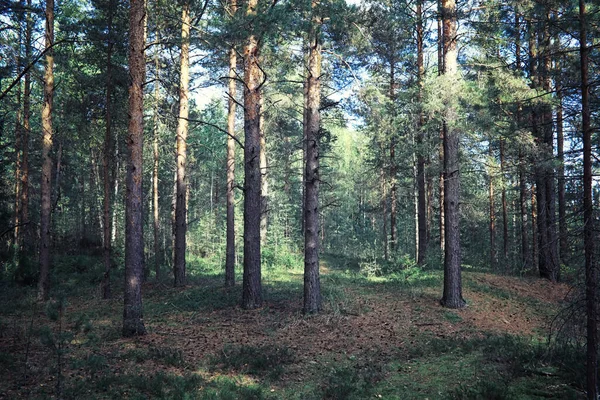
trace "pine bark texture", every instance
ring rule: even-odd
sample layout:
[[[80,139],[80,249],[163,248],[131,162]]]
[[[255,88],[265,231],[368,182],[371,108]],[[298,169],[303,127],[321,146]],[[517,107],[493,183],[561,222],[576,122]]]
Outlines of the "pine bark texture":
[[[261,204],[260,137],[260,114],[262,75],[259,64],[259,40],[251,23],[250,32],[244,47],[244,132],[245,136],[244,157],[245,180],[244,187],[244,262],[242,300],[242,309],[254,309],[262,307],[261,259],[260,226]],[[247,6],[247,15],[251,20],[257,13],[258,0],[249,0]]]
[[[579,0],[580,48],[581,90],[583,149],[583,176],[584,196],[583,200],[584,214],[584,236],[586,299],[587,329],[586,369],[587,385],[587,399],[598,399],[598,349],[597,338],[598,334],[597,317],[597,282],[598,276],[596,267],[593,204],[592,136],[590,99],[589,68],[589,51],[587,33],[587,24],[586,5],[584,0]]]
[[[456,110],[451,106],[446,108],[444,118],[446,130],[444,138],[444,197],[445,231],[444,284],[443,296],[441,300],[442,305],[449,308],[463,308],[466,304],[462,296],[461,267],[461,255],[459,221],[460,184],[459,165],[459,132],[455,126],[456,116]],[[457,17],[455,0],[442,0],[443,39],[444,57],[444,74],[449,80],[458,81],[457,47]]]
[[[179,115],[176,136],[177,165],[175,219],[175,240],[174,263],[174,286],[177,287],[185,285],[186,275],[186,256],[187,208],[186,204],[187,192],[186,163],[187,153],[188,120],[189,114],[189,54],[190,32],[190,24],[189,1],[183,5],[182,14],[181,43],[180,64],[179,103]]]
[[[160,229],[159,186],[159,163],[160,159],[159,150],[159,128],[160,121],[159,117],[160,101],[160,70],[159,51],[157,50],[154,56],[155,72],[154,92],[153,129],[153,167],[152,180],[153,238],[154,261],[155,277],[156,281],[161,281],[161,268],[162,254],[159,241]],[[160,29],[156,28],[157,41],[160,41]]]
[[[308,93],[307,110],[306,174],[305,225],[304,295],[304,305],[303,310],[305,314],[318,313],[322,307],[320,284],[319,263],[319,186],[320,182],[319,159],[320,107],[320,98],[321,92],[320,87],[322,50],[319,35],[320,18],[316,13],[313,17],[309,43],[308,81],[307,88]],[[312,6],[314,14],[318,3],[313,0]]]
[[[107,59],[106,78],[105,129],[105,133],[103,155],[103,251],[104,275],[102,285],[102,295],[105,300],[111,297],[111,285],[110,281],[111,263],[111,215],[110,211],[112,178],[110,171],[110,164],[113,147],[112,131],[112,112],[111,108],[112,104],[112,51],[113,47],[112,36],[113,5],[111,0],[109,7],[109,11],[107,27]]]
[[[144,38],[145,8],[145,0],[131,0],[129,11],[129,99],[128,103],[129,115],[127,143],[128,157],[126,188],[125,275],[124,309],[122,334],[126,337],[144,335],[146,331],[143,320],[142,289],[144,266],[143,217],[142,203],[143,199],[142,183],[143,173],[143,87],[145,75],[145,42]]]
[[[45,58],[44,89],[44,98],[42,108],[42,178],[40,189],[41,193],[40,241],[40,273],[38,287],[38,300],[43,301],[47,300],[49,295],[50,250],[51,206],[52,201],[51,197],[52,185],[52,160],[50,154],[53,143],[53,134],[52,115],[54,84],[54,53],[52,48],[54,41],[54,0],[46,0],[45,21],[45,48],[47,51]]]
[[[227,170],[226,217],[226,252],[225,275],[225,287],[231,287],[235,285],[235,191],[235,148],[236,144],[235,139],[236,87],[237,71],[237,56],[235,48],[233,46],[229,51],[229,78],[228,87],[229,91],[227,132],[228,130],[226,165]],[[232,16],[237,12],[237,0],[232,0],[230,4]]]
[[[424,128],[425,122],[425,118],[422,104],[423,98],[425,72],[424,63],[424,41],[423,18],[423,0],[417,0],[417,27],[416,31],[417,39],[417,62],[418,100],[419,112],[417,124],[417,184],[418,238],[417,261],[418,265],[424,265],[428,246],[428,229],[427,206],[426,179],[425,167],[426,163],[425,150],[425,132]]]

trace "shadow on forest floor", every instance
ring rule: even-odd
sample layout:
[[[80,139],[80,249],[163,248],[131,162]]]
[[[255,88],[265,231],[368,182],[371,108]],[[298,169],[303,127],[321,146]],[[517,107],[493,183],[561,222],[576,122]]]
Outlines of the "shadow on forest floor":
[[[361,272],[361,261],[326,254],[322,267],[323,313],[313,316],[302,316],[302,269],[269,267],[264,272],[264,307],[248,312],[240,309],[241,285],[223,289],[220,275],[198,271],[182,289],[151,281],[144,286],[145,321],[149,335],[128,340],[120,338],[122,295],[116,290],[113,300],[100,301],[94,281],[70,292],[68,284],[60,290],[64,300],[55,299],[44,305],[35,305],[33,288],[4,285],[0,300],[0,370],[4,378],[0,385],[0,398],[92,398],[281,399],[425,399],[451,398],[468,399],[581,398],[584,377],[582,355],[571,347],[548,347],[548,326],[569,288],[544,281],[464,271],[464,295],[470,305],[464,310],[450,310],[439,307],[442,279],[441,271],[408,267],[386,275],[372,276]]]

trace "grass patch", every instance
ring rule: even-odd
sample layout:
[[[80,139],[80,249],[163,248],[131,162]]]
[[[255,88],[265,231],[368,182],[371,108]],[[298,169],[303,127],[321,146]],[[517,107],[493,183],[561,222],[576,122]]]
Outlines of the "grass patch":
[[[285,366],[294,362],[295,356],[292,350],[286,347],[278,346],[233,346],[227,345],[222,350],[220,354],[212,359],[212,364],[216,369],[227,370],[232,370],[239,373],[249,374],[257,376],[261,376],[276,380],[280,378],[284,371]]]

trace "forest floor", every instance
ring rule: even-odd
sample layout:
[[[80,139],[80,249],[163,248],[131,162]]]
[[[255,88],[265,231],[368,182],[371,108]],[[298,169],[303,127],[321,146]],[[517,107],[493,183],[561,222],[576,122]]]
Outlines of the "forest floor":
[[[224,290],[220,277],[209,273],[195,275],[188,286],[176,289],[149,281],[144,287],[146,337],[121,339],[122,294],[117,292],[112,300],[100,300],[97,285],[79,285],[82,276],[74,276],[58,284],[62,300],[51,301],[45,306],[35,304],[33,288],[3,287],[0,302],[0,398],[68,398],[295,399],[439,399],[448,398],[471,399],[583,398],[584,368],[580,353],[571,347],[548,345],[551,325],[559,311],[567,307],[568,286],[531,278],[521,278],[464,270],[464,296],[469,305],[464,310],[451,310],[440,307],[442,271],[410,268],[388,277],[365,277],[342,257],[324,257],[322,272],[324,312],[315,316],[302,316],[302,269],[266,269],[263,277],[265,304],[260,310],[248,311],[240,309],[241,285]]]

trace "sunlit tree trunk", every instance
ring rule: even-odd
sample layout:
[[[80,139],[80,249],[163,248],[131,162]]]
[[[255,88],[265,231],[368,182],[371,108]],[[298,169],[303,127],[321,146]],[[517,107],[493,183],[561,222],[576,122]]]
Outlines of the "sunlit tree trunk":
[[[104,299],[110,298],[111,294],[110,274],[111,270],[111,215],[110,211],[112,178],[110,171],[110,162],[113,149],[112,128],[112,112],[111,108],[112,104],[112,52],[113,48],[112,35],[113,11],[114,4],[111,0],[109,4],[107,30],[107,53],[105,119],[105,132],[103,158],[103,247],[104,275],[102,285],[102,295]]]
[[[187,230],[186,215],[187,182],[186,175],[187,140],[188,132],[189,102],[189,55],[190,25],[189,2],[186,1],[183,6],[182,15],[181,42],[179,100],[179,114],[177,130],[177,166],[175,224],[174,280],[174,286],[184,286],[186,277],[186,234]]]
[[[25,75],[23,97],[23,124],[21,134],[21,143],[22,153],[21,157],[20,192],[21,197],[19,202],[20,218],[21,223],[25,224],[29,224],[29,141],[31,126],[30,127],[31,105],[31,72],[28,71]],[[25,62],[30,63],[32,54],[32,35],[33,23],[31,13],[31,0],[27,0],[26,21],[25,48]],[[20,232],[19,248],[29,247],[31,226],[24,226]]]
[[[228,111],[228,123],[227,127],[228,133],[226,166],[227,164],[227,195],[226,218],[226,253],[225,276],[225,286],[230,287],[235,285],[235,180],[235,122],[236,102],[237,56],[235,48],[232,46],[229,51],[229,79],[228,86],[229,90]],[[230,11],[233,16],[237,11],[237,0],[231,0],[230,5]]]
[[[422,102],[423,98],[425,72],[424,63],[424,42],[423,19],[423,0],[417,0],[417,27],[416,31],[417,39],[417,61],[418,101],[419,113],[417,123],[417,181],[418,203],[417,207],[418,215],[418,238],[417,263],[422,266],[425,262],[425,258],[428,246],[428,224],[427,211],[426,180],[425,167],[426,161],[424,145],[425,139],[425,130],[424,132],[425,119]]]
[[[53,104],[54,78],[54,52],[52,48],[54,41],[54,0],[46,0],[45,21],[45,38],[46,60],[44,78],[44,97],[42,109],[42,157],[41,196],[40,239],[40,273],[38,287],[38,300],[42,301],[47,300],[49,294],[50,242],[50,232],[52,197],[51,199],[52,188],[51,184],[52,178],[52,160],[50,154],[53,142],[52,110]]]
[[[568,256],[568,237],[566,215],[566,194],[564,158],[564,132],[563,91],[560,65],[557,71],[555,80],[556,84],[556,95],[557,99],[556,110],[557,153],[558,161],[558,205],[560,246],[560,260],[564,263]],[[556,61],[559,65],[560,61]]]
[[[494,155],[491,140],[490,138],[489,153],[489,160],[490,164],[488,173],[489,185],[489,224],[490,246],[490,266],[493,270],[496,267],[497,261],[496,242],[495,244],[496,234],[496,227],[495,225],[496,221],[495,206],[494,183],[493,169],[492,164],[494,161]]]
[[[466,304],[462,296],[461,267],[461,252],[459,223],[460,217],[459,213],[460,191],[459,158],[459,132],[455,126],[456,120],[456,111],[453,106],[449,104],[444,113],[445,134],[444,139],[444,192],[445,230],[444,285],[444,292],[441,301],[443,306],[451,308],[462,308]],[[457,46],[457,17],[455,0],[442,0],[443,37],[444,55],[444,74],[448,80],[458,81]]]
[[[130,78],[129,89],[129,116],[127,146],[128,150],[128,157],[126,191],[125,270],[125,284],[123,325],[122,334],[126,337],[145,334],[146,330],[143,321],[142,286],[144,266],[143,217],[142,203],[143,199],[142,183],[143,159],[143,87],[145,75],[145,42],[144,38],[145,10],[144,0],[131,0],[129,11],[129,74]]]
[[[268,231],[268,221],[269,207],[268,203],[269,187],[268,178],[268,167],[266,149],[266,131],[264,109],[264,96],[261,96],[260,134],[260,159],[261,181],[261,215],[260,228],[261,246],[265,245]]]
[[[504,263],[506,267],[508,264],[507,260],[508,254],[509,235],[508,234],[508,209],[506,193],[505,172],[505,144],[503,139],[500,139],[500,145],[499,143],[500,151],[500,173],[501,195],[502,210],[503,222],[503,249]]]
[[[438,157],[440,166],[439,183],[438,187],[439,191],[439,221],[440,243],[440,247],[442,255],[445,253],[445,220],[444,199],[445,195],[444,166],[444,148],[443,144],[446,130],[444,123],[440,128],[439,143],[440,141],[439,152],[439,157]],[[444,70],[444,47],[443,34],[442,11],[442,0],[437,0],[438,12],[437,23],[438,49],[437,53],[438,57],[438,75],[442,75]]]
[[[320,178],[319,161],[320,103],[321,90],[320,85],[321,73],[322,47],[319,36],[321,19],[316,10],[318,2],[312,1],[313,14],[311,30],[309,38],[308,88],[307,117],[307,142],[306,165],[306,188],[305,213],[306,217],[305,236],[304,289],[304,313],[317,313],[321,310],[322,304],[320,285],[319,262],[319,200],[318,202]]]
[[[154,261],[155,277],[156,281],[160,281],[161,277],[161,268],[162,254],[159,241],[160,229],[159,186],[159,163],[160,159],[159,150],[160,118],[159,120],[160,98],[160,70],[159,49],[156,49],[154,56],[155,72],[154,93],[153,138],[153,171],[152,180],[153,222],[153,239]],[[155,33],[157,42],[160,42],[160,30],[158,26]],[[158,8],[155,12],[158,14]]]
[[[13,215],[14,221],[13,242],[16,247],[20,247],[21,229],[21,193],[22,153],[23,149],[22,140],[23,117],[22,108],[22,92],[23,88],[19,79],[16,90],[17,108],[15,118],[15,170],[14,193],[14,210]],[[24,14],[22,10],[17,11],[18,20],[17,25],[18,33],[16,59],[16,72],[18,76],[22,72],[23,64],[22,50],[23,44],[23,36]],[[18,7],[23,7],[25,2],[21,1]]]
[[[245,134],[244,157],[245,178],[244,191],[244,261],[242,307],[246,309],[255,309],[262,306],[261,259],[260,226],[261,202],[260,137],[260,106],[261,88],[263,76],[259,64],[259,39],[254,33],[250,33],[246,40],[244,48],[244,130]],[[250,21],[256,17],[257,12],[258,0],[249,0],[247,4],[247,15]]]
[[[598,382],[597,307],[597,275],[595,255],[595,242],[593,204],[592,134],[590,100],[589,67],[589,52],[587,32],[587,20],[586,5],[584,0],[579,0],[580,46],[581,90],[582,118],[583,148],[583,174],[584,196],[583,200],[584,214],[584,236],[586,299],[587,329],[586,371],[587,381],[587,399],[598,399]]]

